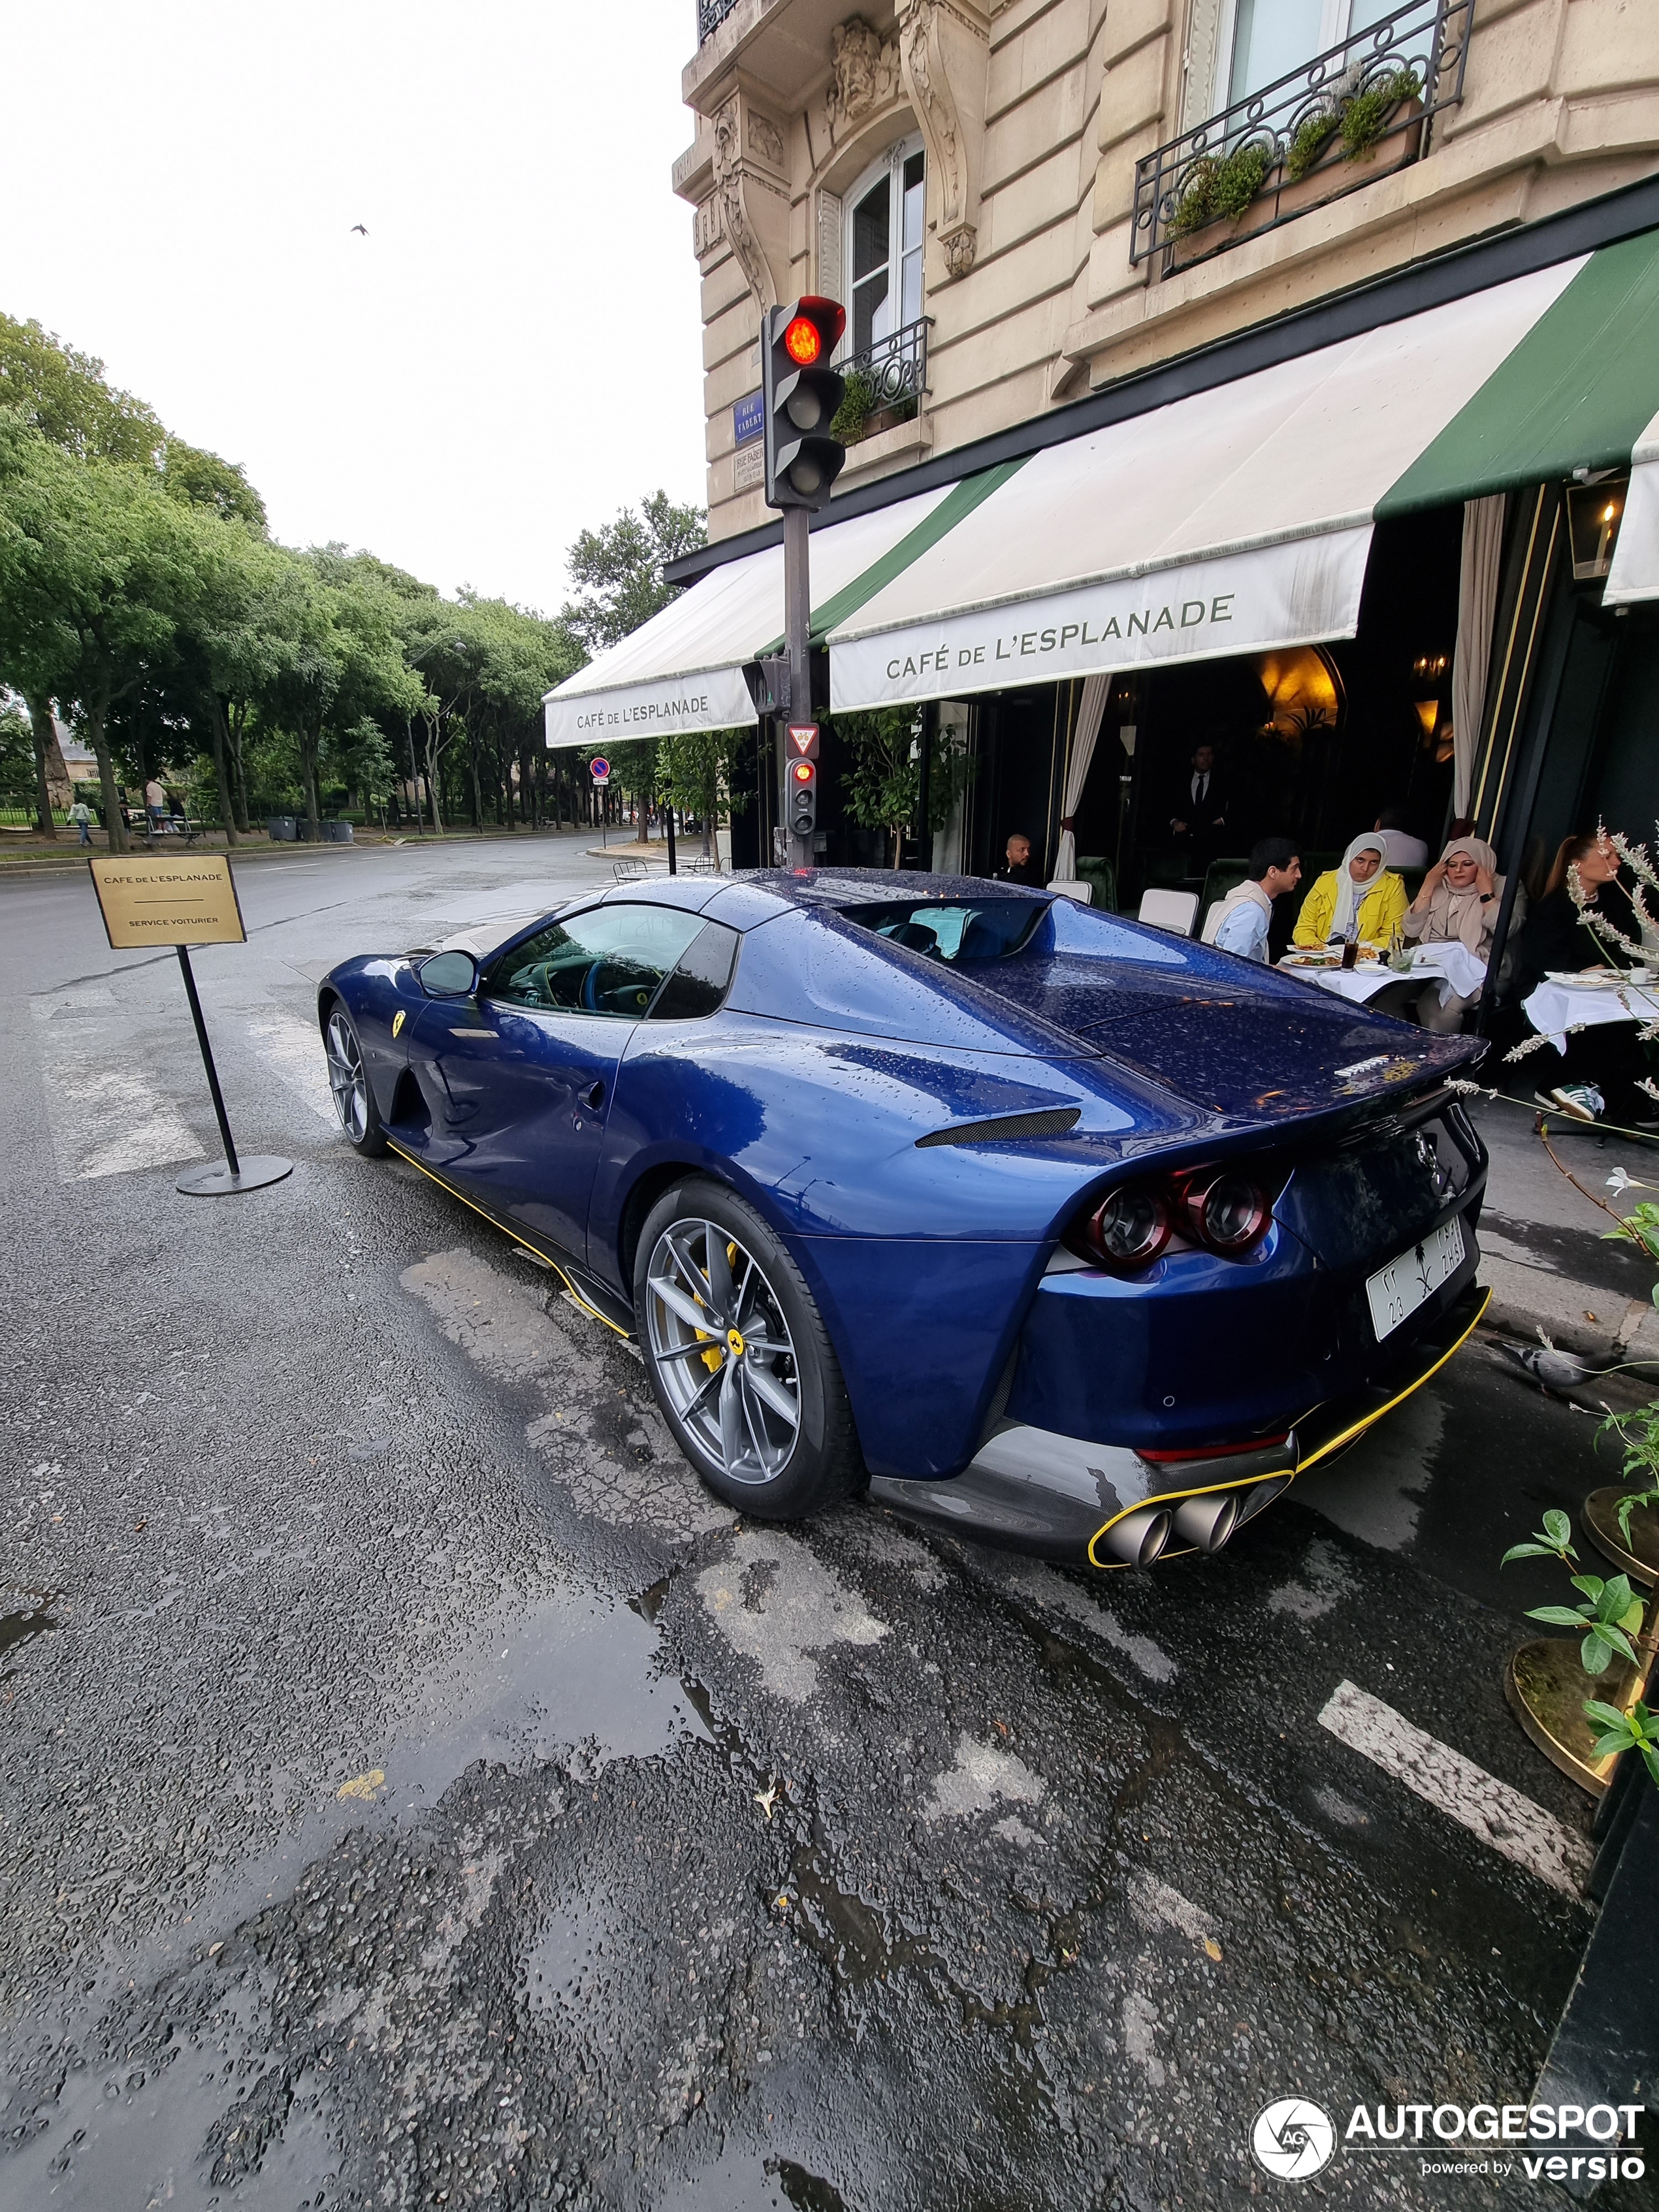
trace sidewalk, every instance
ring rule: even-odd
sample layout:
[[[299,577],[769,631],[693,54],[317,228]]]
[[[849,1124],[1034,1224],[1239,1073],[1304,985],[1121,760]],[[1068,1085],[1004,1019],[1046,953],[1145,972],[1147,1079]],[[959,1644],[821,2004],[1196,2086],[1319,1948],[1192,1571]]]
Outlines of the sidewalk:
[[[261,829],[250,831],[234,846],[228,846],[222,831],[206,831],[188,843],[171,836],[158,840],[153,848],[141,832],[132,834],[130,849],[134,855],[155,852],[163,854],[228,851],[237,864],[264,857],[292,857],[296,854],[345,853],[367,848],[535,841],[578,834],[573,828],[506,829],[493,825],[479,831],[468,827],[447,830],[439,837],[428,830],[358,829],[349,845],[322,842],[270,840]],[[102,831],[94,831],[92,847],[81,847],[72,831],[64,831],[55,842],[10,834],[0,846],[0,873],[27,874],[79,866],[89,856],[106,854],[109,848]]]
[[[1653,1378],[1659,1382],[1659,1313],[1650,1297],[1659,1269],[1627,1241],[1602,1241],[1615,1224],[1555,1166],[1536,1133],[1537,1111],[1503,1101],[1472,1101],[1471,1114],[1491,1154],[1487,1197],[1478,1234],[1482,1259],[1480,1278],[1493,1291],[1485,1326],[1514,1338],[1534,1340],[1540,1326],[1554,1342],[1601,1365],[1632,1360],[1653,1361]],[[1559,1115],[1547,1116],[1549,1143],[1558,1160],[1593,1197],[1626,1213],[1644,1196],[1659,1200],[1659,1146],[1610,1136]],[[1616,1169],[1650,1188],[1618,1194],[1607,1186]]]

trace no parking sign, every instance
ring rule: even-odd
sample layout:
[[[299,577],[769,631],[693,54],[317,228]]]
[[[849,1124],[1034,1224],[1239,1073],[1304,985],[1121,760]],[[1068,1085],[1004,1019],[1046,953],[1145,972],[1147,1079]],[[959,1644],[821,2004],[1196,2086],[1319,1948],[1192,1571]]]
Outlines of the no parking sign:
[[[609,762],[602,756],[596,756],[590,763],[590,774],[595,784],[602,786],[608,782],[611,772]]]

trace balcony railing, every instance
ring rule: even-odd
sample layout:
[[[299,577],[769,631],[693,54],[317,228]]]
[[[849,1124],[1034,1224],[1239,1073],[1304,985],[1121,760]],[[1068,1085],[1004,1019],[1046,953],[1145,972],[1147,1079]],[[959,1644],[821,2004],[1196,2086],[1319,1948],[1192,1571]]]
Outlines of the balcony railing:
[[[1299,68],[1138,161],[1131,264],[1162,254],[1165,275],[1229,248],[1361,187],[1426,151],[1432,118],[1461,100],[1474,0],[1413,0]]]
[[[861,375],[872,388],[872,398],[866,411],[870,415],[918,400],[927,390],[927,333],[933,318],[923,316],[902,326],[859,353],[836,361],[836,367],[845,380]]]
[[[738,0],[697,0],[697,31],[699,46],[707,40],[738,4]]]

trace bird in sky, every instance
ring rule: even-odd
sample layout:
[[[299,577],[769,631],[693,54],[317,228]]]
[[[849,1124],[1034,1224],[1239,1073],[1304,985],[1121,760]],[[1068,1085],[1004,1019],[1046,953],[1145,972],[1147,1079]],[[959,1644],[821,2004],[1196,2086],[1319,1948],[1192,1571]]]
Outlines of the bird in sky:
[[[359,223],[351,227],[351,234],[361,234],[366,237],[369,234],[365,226]]]

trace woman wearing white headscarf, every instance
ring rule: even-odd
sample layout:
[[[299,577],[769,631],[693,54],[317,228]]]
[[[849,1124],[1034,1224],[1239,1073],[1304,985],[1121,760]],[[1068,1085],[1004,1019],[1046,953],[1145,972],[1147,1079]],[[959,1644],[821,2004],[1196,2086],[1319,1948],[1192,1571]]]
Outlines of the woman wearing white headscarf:
[[[1381,834],[1371,830],[1352,841],[1338,869],[1326,872],[1316,879],[1304,902],[1292,933],[1295,945],[1316,949],[1330,941],[1345,942],[1355,939],[1380,951],[1386,949],[1401,927],[1407,910],[1405,887],[1400,877],[1386,868],[1386,848]]]
[[[1491,844],[1476,837],[1460,837],[1449,842],[1438,862],[1429,870],[1403,921],[1402,935],[1426,945],[1460,943],[1483,965],[1489,960],[1492,937],[1504,896],[1504,879],[1495,872],[1497,856]],[[1455,1033],[1482,994],[1482,986],[1463,996],[1433,981],[1417,994],[1413,1018],[1427,1029],[1443,1034]],[[1518,885],[1510,933],[1517,936],[1525,912],[1525,892]]]

